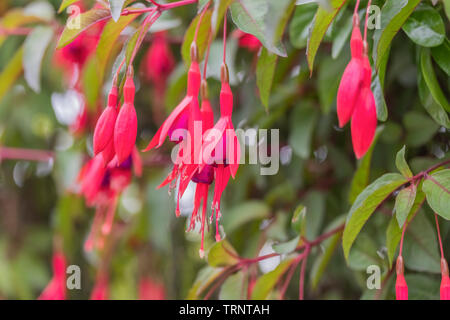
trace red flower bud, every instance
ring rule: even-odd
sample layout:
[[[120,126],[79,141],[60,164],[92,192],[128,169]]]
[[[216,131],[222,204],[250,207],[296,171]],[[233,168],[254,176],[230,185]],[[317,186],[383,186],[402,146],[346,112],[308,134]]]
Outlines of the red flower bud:
[[[96,155],[104,150],[113,139],[115,123],[117,118],[117,109],[116,111],[118,93],[117,92],[117,87],[113,86],[109,94],[108,101],[108,105],[102,113],[97,122],[94,133],[93,142],[94,154]]]
[[[449,271],[447,262],[445,258],[441,258],[441,268],[442,278],[440,288],[440,299],[443,300],[450,300],[450,284]]]
[[[342,127],[349,121],[354,111],[355,107],[356,101],[360,92],[363,82],[363,61],[360,59],[353,58],[347,66],[342,76],[337,95],[337,113],[339,121],[339,126]]]
[[[354,16],[353,29],[350,44],[351,48],[351,52],[352,58],[361,58],[363,57],[364,45],[361,33],[359,26],[359,18],[356,14],[356,16]]]
[[[395,288],[396,288],[396,300],[408,300],[408,289],[406,281],[404,277],[404,267],[402,255],[397,258],[396,269],[397,276]]]
[[[114,132],[114,145],[119,165],[120,164],[128,159],[134,148],[137,135],[137,118],[136,111],[134,107],[134,99],[135,87],[132,78],[128,76],[124,88],[124,103],[117,117]]]
[[[377,124],[377,118],[375,100],[372,91],[368,88],[363,88],[359,96],[353,115],[351,125],[353,148],[358,159],[365,155],[373,141]]]

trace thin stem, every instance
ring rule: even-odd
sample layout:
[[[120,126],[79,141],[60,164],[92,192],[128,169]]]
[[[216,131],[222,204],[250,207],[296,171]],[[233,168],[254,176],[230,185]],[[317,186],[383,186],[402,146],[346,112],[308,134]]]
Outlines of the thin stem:
[[[300,273],[299,288],[299,300],[304,300],[304,282],[306,269],[307,261],[309,255],[310,249],[310,247],[308,246],[305,251],[305,255],[303,260]]]
[[[210,32],[208,40],[207,50],[206,51],[204,63],[203,78],[204,79],[206,80],[207,68],[209,59],[211,43],[212,43],[212,32]]]
[[[199,20],[197,24],[195,32],[194,39],[193,41],[196,43],[197,42],[198,34],[200,27],[201,24],[204,16],[209,7],[210,3],[211,2],[208,2],[202,11],[201,15],[200,16]]]
[[[226,11],[224,16],[223,39],[223,63],[226,64],[226,55],[227,37],[227,11]]]
[[[137,53],[138,48],[140,47],[147,31],[160,16],[161,14],[162,13],[156,10],[150,14],[144,21],[142,28],[132,54],[130,61],[131,66]],[[154,16],[153,13],[156,12]]]
[[[357,2],[354,9],[354,15],[355,15],[359,14],[357,12],[359,7],[360,1],[361,0],[357,0]]]
[[[290,267],[288,274],[284,282],[281,290],[280,291],[280,300],[283,300],[284,298],[285,293],[294,273],[296,268],[305,255],[301,254],[295,259]]]
[[[368,18],[371,5],[372,0],[369,0],[366,11],[365,23],[364,34],[364,45],[367,46],[367,36],[368,22]]]
[[[191,4],[198,2],[198,0],[184,0],[176,2],[165,4],[160,4],[158,3],[154,0],[147,0],[149,1],[159,8],[158,9],[162,11],[167,10],[178,7]]]
[[[407,228],[407,224],[404,224],[401,237],[400,243],[399,256],[402,256],[403,243],[406,229]]]
[[[442,240],[440,230],[438,219],[438,217],[436,213],[435,214],[435,218],[436,226],[438,237],[440,247],[441,257],[442,258],[444,258],[444,254]]]

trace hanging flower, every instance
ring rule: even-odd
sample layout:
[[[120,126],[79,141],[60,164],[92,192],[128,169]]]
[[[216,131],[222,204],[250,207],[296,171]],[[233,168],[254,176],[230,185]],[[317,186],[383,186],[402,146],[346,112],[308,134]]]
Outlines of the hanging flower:
[[[115,123],[114,134],[114,147],[118,162],[120,164],[129,158],[134,149],[137,135],[137,117],[134,103],[135,87],[132,76],[128,73],[123,90],[124,96],[124,102],[117,116],[117,119]]]
[[[445,258],[441,257],[441,270],[442,278],[440,288],[440,299],[443,300],[450,300],[450,284],[449,271],[448,264]]]
[[[97,122],[94,132],[93,140],[93,144],[94,154],[96,155],[101,152],[104,151],[113,140],[114,136],[114,130],[117,117],[117,106],[118,90],[116,86],[114,85],[111,90],[108,97],[108,102],[107,106],[102,113]]]
[[[403,258],[404,257],[400,256],[397,258],[396,267],[396,272],[397,276],[395,288],[396,290],[396,300],[408,300],[408,288],[404,275],[404,269]]]
[[[66,267],[67,263],[64,254],[60,251],[56,251],[53,255],[52,260],[53,276],[50,282],[38,298],[40,300],[66,300]]]

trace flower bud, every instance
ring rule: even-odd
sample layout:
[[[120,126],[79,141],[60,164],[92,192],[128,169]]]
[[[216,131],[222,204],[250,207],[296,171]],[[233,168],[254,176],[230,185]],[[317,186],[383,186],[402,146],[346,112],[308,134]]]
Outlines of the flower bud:
[[[346,68],[341,79],[337,95],[337,113],[339,121],[339,126],[342,127],[349,121],[352,116],[355,109],[355,105],[357,101],[363,82],[363,73],[364,69],[361,59],[352,59]]]
[[[404,267],[402,255],[397,258],[396,269],[397,276],[395,288],[396,288],[396,300],[408,300],[408,289],[406,281],[404,277]]]
[[[113,140],[114,130],[115,123],[117,118],[117,112],[116,108],[117,104],[117,87],[113,86],[109,95],[108,100],[108,106],[104,110],[98,120],[95,129],[94,133],[93,142],[94,154],[96,155],[104,150],[108,146],[109,142]]]
[[[442,278],[440,288],[440,299],[443,300],[450,300],[450,284],[449,271],[447,262],[445,258],[441,258],[441,270]]]

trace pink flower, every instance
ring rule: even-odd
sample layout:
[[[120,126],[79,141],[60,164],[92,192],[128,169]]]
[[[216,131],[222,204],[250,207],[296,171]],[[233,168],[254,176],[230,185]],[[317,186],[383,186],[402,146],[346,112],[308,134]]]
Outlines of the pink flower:
[[[402,255],[397,258],[396,269],[397,276],[395,288],[396,290],[396,300],[408,300],[408,288],[404,275],[404,267]]]
[[[50,282],[38,298],[40,300],[66,300],[66,260],[62,252],[57,251],[53,254],[52,263],[53,272],[53,276]]]

